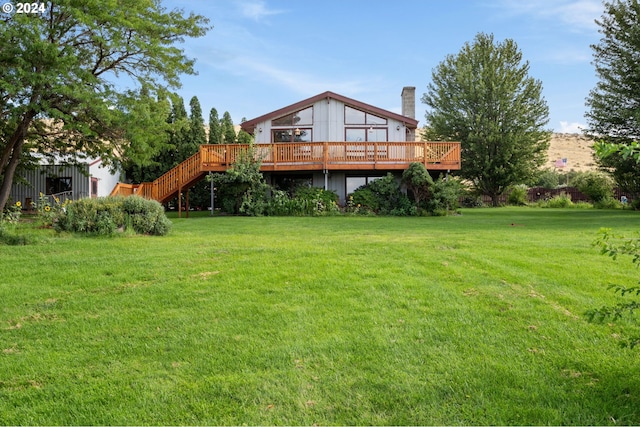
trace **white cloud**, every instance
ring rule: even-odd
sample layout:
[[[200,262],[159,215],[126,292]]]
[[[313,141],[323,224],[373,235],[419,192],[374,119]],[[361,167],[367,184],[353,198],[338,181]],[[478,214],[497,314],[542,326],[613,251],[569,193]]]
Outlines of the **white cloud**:
[[[602,15],[603,9],[602,3],[594,0],[581,0],[579,1],[575,1],[568,4],[558,6],[557,12],[561,20],[568,24],[573,28],[578,29],[584,29],[591,30],[597,27],[595,20]]]
[[[575,122],[560,121],[560,129],[556,131],[559,133],[582,133],[583,131],[586,127],[586,125],[581,123]]]
[[[566,25],[568,30],[573,31],[592,31],[596,28],[595,19],[600,18],[603,12],[603,7],[600,0],[531,0],[524,1],[520,0],[503,0],[500,5],[501,9],[508,14],[517,15],[526,15],[541,19],[552,20],[556,20]]]
[[[283,10],[277,10],[269,9],[266,4],[263,0],[244,0],[236,2],[239,8],[242,15],[243,16],[258,22],[262,20],[267,17],[284,13],[286,12]]]
[[[229,70],[233,72],[240,73],[247,77],[258,79],[264,82],[269,81],[305,96],[310,95],[314,95],[328,90],[347,95],[354,95],[362,92],[373,86],[375,82],[358,79],[346,80],[338,79],[332,80],[313,74],[293,70],[288,67],[282,68],[274,65],[268,60],[259,60],[254,57],[236,57],[233,61]]]
[[[542,59],[556,63],[561,64],[586,63],[590,62],[593,58],[592,53],[588,47],[558,46],[553,46],[553,50],[546,51],[541,57]]]

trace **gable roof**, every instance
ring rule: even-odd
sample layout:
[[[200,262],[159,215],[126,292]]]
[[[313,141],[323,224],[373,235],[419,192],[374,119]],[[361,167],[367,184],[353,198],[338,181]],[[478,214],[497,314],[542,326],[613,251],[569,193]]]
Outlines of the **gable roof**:
[[[282,108],[250,120],[246,121],[241,124],[241,128],[246,132],[253,134],[257,125],[265,121],[274,119],[300,110],[310,106],[319,101],[326,99],[333,99],[360,110],[376,115],[396,120],[404,123],[407,128],[413,129],[417,128],[418,121],[412,118],[391,112],[335,93],[330,91],[325,92]]]

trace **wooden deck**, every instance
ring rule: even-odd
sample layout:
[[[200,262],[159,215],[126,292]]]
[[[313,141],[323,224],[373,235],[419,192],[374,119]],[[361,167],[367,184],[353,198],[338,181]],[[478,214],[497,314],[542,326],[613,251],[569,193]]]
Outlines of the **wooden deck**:
[[[288,143],[254,144],[256,155],[261,161],[261,171],[341,171],[404,170],[413,162],[423,163],[428,170],[459,170],[461,158],[460,142],[311,142],[309,143]],[[184,190],[189,188],[210,172],[224,172],[232,165],[241,153],[250,147],[245,144],[217,144],[213,145],[201,145],[198,152],[151,183],[133,184],[118,184],[111,195],[130,195],[135,194],[163,203],[175,197]]]

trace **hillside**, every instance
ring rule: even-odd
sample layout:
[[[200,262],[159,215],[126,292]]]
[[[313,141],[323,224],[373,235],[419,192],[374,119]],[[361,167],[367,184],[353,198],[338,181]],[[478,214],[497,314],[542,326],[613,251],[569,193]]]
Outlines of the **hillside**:
[[[593,142],[580,134],[564,134],[556,133],[552,135],[548,152],[547,161],[544,167],[569,171],[573,170],[580,171],[595,170],[596,166],[593,157]],[[556,161],[560,159],[568,159],[565,168],[556,168]]]

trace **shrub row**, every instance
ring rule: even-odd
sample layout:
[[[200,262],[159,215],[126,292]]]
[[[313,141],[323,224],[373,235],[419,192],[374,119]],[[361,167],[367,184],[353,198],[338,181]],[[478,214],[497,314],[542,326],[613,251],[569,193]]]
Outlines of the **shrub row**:
[[[164,209],[160,203],[137,196],[124,197],[88,198],[77,200],[67,205],[54,219],[53,226],[58,231],[77,232],[102,235],[111,235],[119,231],[130,231],[138,234],[161,235],[167,234],[171,226],[170,220],[166,217]]]
[[[401,190],[401,185],[391,173],[384,177],[377,179],[355,190],[352,196],[347,203],[347,212],[352,211],[359,213],[373,213],[383,215],[412,216],[426,214],[436,216],[444,216],[455,211],[458,207],[462,187],[459,181],[454,178],[445,179],[441,176],[437,180],[427,179],[422,185],[421,193],[427,197],[418,200],[415,194],[411,194],[415,200],[413,200]],[[414,186],[414,192],[419,190]],[[406,181],[406,176],[402,179]]]
[[[313,187],[315,188],[298,188],[294,197],[289,196],[287,192],[280,190],[273,190],[270,198],[264,209],[264,214],[272,216],[318,216],[333,215],[340,212],[337,202],[338,198],[335,192]]]

